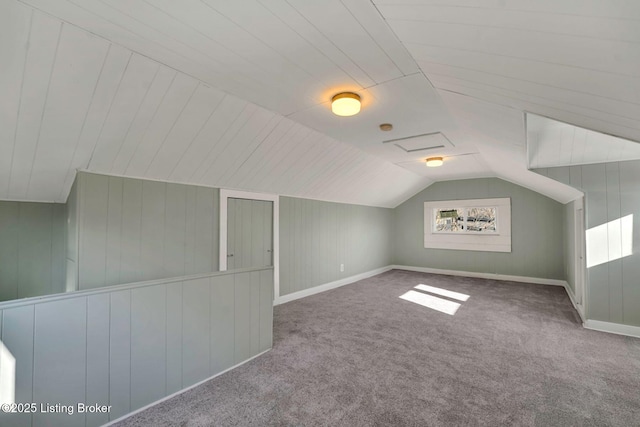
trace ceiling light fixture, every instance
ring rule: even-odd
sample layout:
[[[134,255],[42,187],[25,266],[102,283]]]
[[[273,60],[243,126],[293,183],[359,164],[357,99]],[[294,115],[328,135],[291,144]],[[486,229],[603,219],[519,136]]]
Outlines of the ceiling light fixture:
[[[432,157],[426,159],[426,166],[429,167],[438,167],[442,165],[443,163],[443,157]]]
[[[360,112],[361,107],[360,96],[354,93],[348,92],[343,92],[333,96],[331,105],[333,113],[339,116],[352,116]]]
[[[393,125],[389,123],[384,123],[379,125],[380,130],[385,131],[390,131],[393,129]]]

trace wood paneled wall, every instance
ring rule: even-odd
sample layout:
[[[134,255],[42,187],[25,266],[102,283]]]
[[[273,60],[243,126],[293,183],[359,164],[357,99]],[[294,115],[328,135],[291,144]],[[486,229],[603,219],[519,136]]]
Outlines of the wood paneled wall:
[[[633,215],[633,228],[632,232],[633,246],[633,254],[631,255],[587,268],[587,319],[618,323],[634,326],[640,326],[640,245],[640,168],[640,160],[629,161],[605,163],[577,166],[536,169],[536,172],[584,191],[585,195],[585,217],[587,230],[629,215]]]
[[[563,205],[538,193],[497,178],[475,179],[437,182],[394,209],[394,264],[452,270],[555,279],[564,279],[563,250]],[[508,253],[431,249],[424,249],[424,201],[489,198],[511,197],[512,251]]]
[[[63,292],[65,284],[65,204],[0,201],[0,301],[4,301]]]
[[[280,197],[280,296],[310,288],[391,264],[391,209],[352,205],[286,197]],[[344,264],[344,271],[340,272],[340,264]]]
[[[207,378],[263,352],[272,347],[273,268],[264,268],[161,280],[145,283],[110,287],[28,301],[8,303],[0,307],[1,340],[16,359],[16,402],[29,402],[74,405],[78,403],[113,405],[110,414],[0,414],[0,425],[7,427],[44,426],[95,426],[100,425]]]
[[[211,272],[218,270],[218,246],[219,198],[217,189],[136,179],[82,173],[78,175],[79,207],[79,289],[93,288],[137,281]]]

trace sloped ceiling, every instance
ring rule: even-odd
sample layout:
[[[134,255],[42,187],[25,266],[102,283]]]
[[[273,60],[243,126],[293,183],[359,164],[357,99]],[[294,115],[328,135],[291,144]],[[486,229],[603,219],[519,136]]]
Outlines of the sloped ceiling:
[[[386,0],[284,1],[146,0],[8,0],[0,5],[0,52],[7,65],[0,74],[0,87],[6,96],[0,102],[0,199],[64,201],[76,169],[380,206],[394,206],[436,180],[496,175],[566,203],[579,195],[577,191],[527,170],[524,110],[632,140],[640,140],[640,30],[640,3],[627,1],[565,0],[461,0],[439,1]],[[440,132],[451,144],[440,149],[408,153],[385,141]],[[350,119],[330,114],[330,96],[344,90],[357,91],[363,98],[363,113]],[[446,156],[443,168],[426,169],[421,162],[427,154]],[[380,132],[379,123],[393,122],[393,132]]]

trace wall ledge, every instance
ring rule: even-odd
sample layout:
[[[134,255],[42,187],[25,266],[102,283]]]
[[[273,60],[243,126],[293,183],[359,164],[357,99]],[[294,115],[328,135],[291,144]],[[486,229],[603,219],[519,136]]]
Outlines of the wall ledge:
[[[584,323],[585,328],[597,331],[633,337],[640,338],[640,326],[633,326],[610,322],[601,321],[597,320],[587,319]]]
[[[344,278],[336,281],[330,282],[307,289],[278,297],[274,301],[274,306],[282,304],[333,289],[359,281],[382,273],[390,270],[394,267],[390,265],[362,273]]]

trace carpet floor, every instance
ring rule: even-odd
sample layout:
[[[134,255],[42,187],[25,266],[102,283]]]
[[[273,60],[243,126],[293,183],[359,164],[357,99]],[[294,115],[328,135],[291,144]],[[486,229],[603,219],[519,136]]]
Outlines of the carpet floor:
[[[393,270],[347,286],[274,307],[274,349],[244,365],[121,422],[118,426],[476,426],[640,426],[640,339],[625,337],[583,329],[563,288],[557,287]],[[420,284],[468,295],[467,301],[414,289]],[[447,310],[460,304],[453,316],[415,302],[437,303]],[[414,301],[398,298],[405,295]]]

